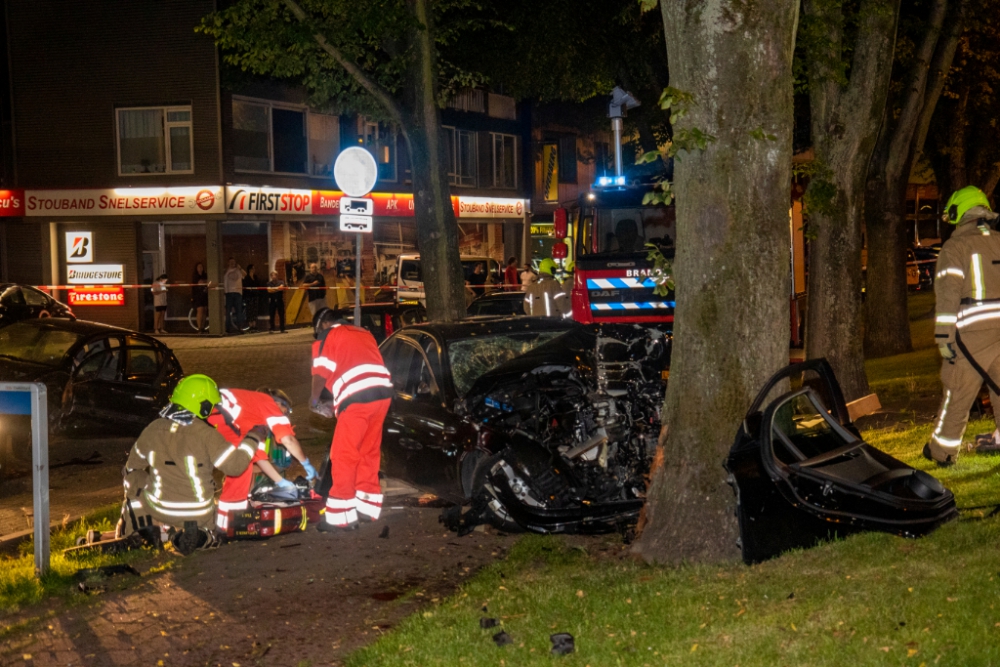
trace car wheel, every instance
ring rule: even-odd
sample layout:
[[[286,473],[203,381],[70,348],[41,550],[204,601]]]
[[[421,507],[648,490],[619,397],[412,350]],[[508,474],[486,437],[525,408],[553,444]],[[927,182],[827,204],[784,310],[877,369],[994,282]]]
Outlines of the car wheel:
[[[483,516],[484,521],[505,532],[514,533],[524,532],[524,528],[511,518],[489,480],[490,473],[494,466],[504,460],[504,454],[503,452],[482,459],[477,466],[473,477],[472,496],[474,505],[478,501],[485,502],[486,506]]]

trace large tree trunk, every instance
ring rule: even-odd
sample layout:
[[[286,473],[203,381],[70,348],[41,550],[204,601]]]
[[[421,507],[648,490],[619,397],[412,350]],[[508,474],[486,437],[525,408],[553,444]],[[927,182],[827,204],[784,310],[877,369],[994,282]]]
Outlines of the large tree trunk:
[[[814,33],[822,31],[826,38],[808,44],[811,121],[816,161],[823,167],[810,184],[808,217],[810,229],[817,234],[811,244],[808,283],[808,319],[806,329],[806,349],[808,358],[826,357],[831,363],[848,401],[868,393],[863,352],[861,285],[862,212],[865,178],[885,106],[894,49],[899,0],[867,0],[858,10],[858,30],[850,69],[851,81],[845,87],[837,79],[845,19],[843,6],[826,0],[805,0],[804,19]]]
[[[909,244],[906,236],[905,213],[906,189],[915,156],[919,153],[957,43],[960,2],[952,0],[934,0],[930,11],[927,30],[915,55],[915,64],[908,77],[898,118],[892,123],[887,115],[870,166],[865,208],[868,254],[866,283],[865,330],[865,354],[870,357],[890,356],[912,350],[907,300],[906,265],[906,249]],[[949,10],[953,14],[950,25],[945,30],[945,20]]]
[[[466,313],[464,278],[459,254],[457,221],[451,202],[445,141],[441,130],[440,111],[437,102],[437,79],[429,0],[408,0],[416,20],[424,27],[413,31],[413,56],[407,90],[409,112],[407,137],[410,156],[414,196],[414,209],[428,317],[437,321],[454,321],[462,319]]]
[[[738,556],[733,494],[725,483],[722,463],[746,410],[767,377],[788,363],[788,232],[792,115],[792,56],[799,0],[772,0],[766,3],[748,3],[743,0],[714,0],[710,2],[661,2],[673,86],[693,94],[691,109],[675,126],[675,137],[695,127],[716,137],[705,149],[686,152],[676,171],[678,250],[674,265],[677,301],[671,373],[662,417],[668,429],[648,493],[644,528],[633,550],[649,561],[667,562],[719,560]]]

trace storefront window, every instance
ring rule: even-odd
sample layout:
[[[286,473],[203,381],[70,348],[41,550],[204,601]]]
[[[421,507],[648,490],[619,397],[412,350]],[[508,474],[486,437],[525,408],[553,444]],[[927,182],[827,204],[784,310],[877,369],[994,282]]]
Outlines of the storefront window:
[[[189,173],[193,171],[191,121],[191,107],[159,107],[147,108],[117,109],[119,173],[125,175],[176,173]]]

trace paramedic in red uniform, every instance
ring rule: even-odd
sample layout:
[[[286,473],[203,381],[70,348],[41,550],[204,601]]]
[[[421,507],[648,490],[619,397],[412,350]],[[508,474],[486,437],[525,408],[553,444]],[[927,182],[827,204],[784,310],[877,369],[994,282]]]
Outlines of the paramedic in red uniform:
[[[332,397],[330,408],[337,420],[330,453],[332,482],[327,501],[324,521],[317,528],[323,532],[355,529],[360,519],[373,522],[379,518],[383,498],[378,477],[382,428],[393,394],[391,379],[374,338],[367,330],[337,320],[331,309],[322,309],[315,314],[314,331],[319,345],[315,347],[312,374],[321,378],[323,383],[313,382],[312,406],[316,406],[323,388],[327,389]]]
[[[207,420],[232,444],[237,447],[246,434],[256,427],[265,427],[275,443],[284,447],[302,466],[309,480],[316,478],[316,471],[305,455],[296,437],[288,415],[291,411],[291,402],[283,391],[264,388],[258,391],[238,389],[220,389],[221,399],[219,409]],[[219,501],[216,521],[218,528],[227,530],[229,512],[249,509],[248,498],[254,476],[255,466],[275,483],[278,488],[295,487],[292,482],[284,479],[269,461],[266,444],[262,442],[258,447],[249,466],[242,475],[225,477]]]

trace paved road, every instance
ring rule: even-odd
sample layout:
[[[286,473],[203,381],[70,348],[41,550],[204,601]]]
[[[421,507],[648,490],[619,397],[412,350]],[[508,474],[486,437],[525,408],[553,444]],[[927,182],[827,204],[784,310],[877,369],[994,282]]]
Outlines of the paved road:
[[[220,386],[255,389],[265,386],[279,388],[288,393],[294,404],[292,419],[304,448],[314,463],[321,463],[329,446],[332,424],[308,411],[312,336],[311,329],[295,329],[284,335],[263,333],[221,338],[182,336],[165,336],[160,338],[174,350],[186,374],[203,373],[215,379]],[[76,440],[52,443],[50,458],[56,468],[51,471],[51,515],[54,521],[67,516],[77,517],[94,508],[118,501],[121,496],[121,470],[132,443],[130,438]],[[25,510],[32,506],[30,477],[0,481],[0,537],[26,529],[29,525]],[[58,466],[74,459],[86,458],[95,452],[99,453],[100,464]]]

